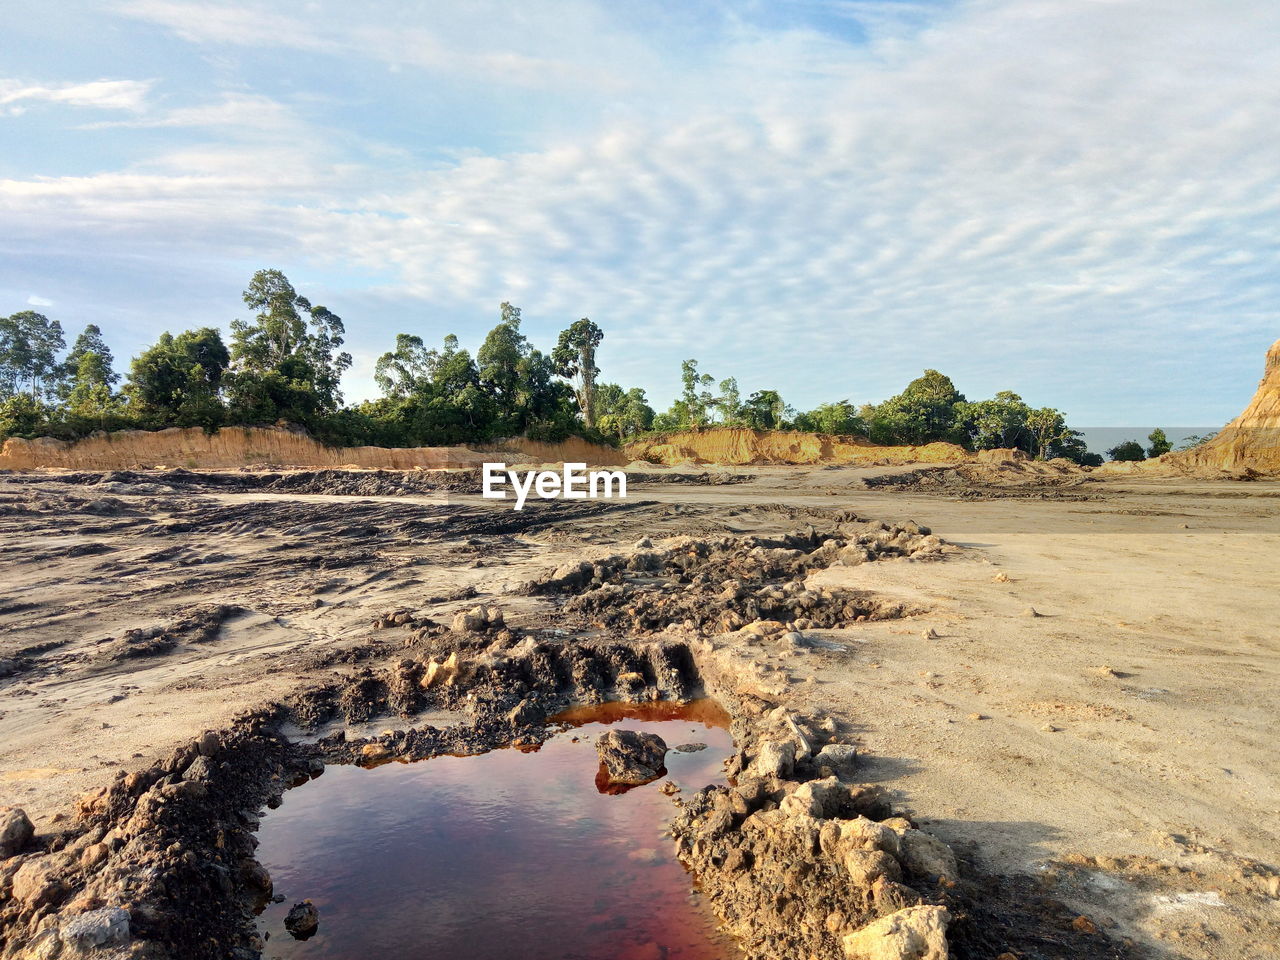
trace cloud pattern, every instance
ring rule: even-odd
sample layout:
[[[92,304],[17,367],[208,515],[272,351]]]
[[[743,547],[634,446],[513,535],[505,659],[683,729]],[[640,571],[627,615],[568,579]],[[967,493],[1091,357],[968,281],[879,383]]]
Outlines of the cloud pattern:
[[[268,263],[312,274],[370,357],[400,329],[476,336],[503,298],[522,304],[539,338],[583,314],[606,327],[605,374],[671,398],[680,359],[696,355],[715,376],[737,375],[744,388],[777,387],[795,403],[885,397],[926,365],[946,370],[973,397],[1008,388],[1067,409],[1077,423],[1221,422],[1248,398],[1264,347],[1280,333],[1280,190],[1274,134],[1280,127],[1280,7],[1266,1],[982,0],[950,5],[825,3],[822,27],[724,18],[674,52],[662,25],[623,23],[606,8],[578,4],[504,29],[510,44],[477,42],[469,23],[405,23],[373,28],[338,10],[267,13],[272,29],[245,30],[248,9],[139,0],[120,11],[214,55],[259,56],[261,45],[379,65],[389,75],[471,77],[481,98],[498,88],[542,106],[508,149],[468,149],[422,161],[422,145],[343,129],[329,91],[224,90],[182,106],[156,101],[165,81],[123,80],[66,85],[0,82],[0,102],[130,111],[126,118],[68,123],[174,135],[118,166],[81,175],[43,176],[38,170],[0,180],[0,228],[29,254],[14,288],[56,290],[56,272],[93,257],[154,264],[177,257],[220,274]],[[615,60],[590,45],[591,36],[612,38]]]

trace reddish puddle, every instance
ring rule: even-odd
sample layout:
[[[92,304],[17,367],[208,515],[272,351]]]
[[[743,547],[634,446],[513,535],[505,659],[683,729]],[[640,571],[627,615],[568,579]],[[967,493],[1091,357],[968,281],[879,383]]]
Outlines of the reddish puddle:
[[[332,960],[728,960],[742,955],[716,925],[663,833],[675,807],[659,788],[669,778],[687,793],[724,780],[723,762],[733,751],[726,715],[712,702],[606,706],[572,709],[552,721],[565,728],[537,751],[499,750],[468,758],[447,757],[375,767],[330,766],[321,778],[288,793],[282,806],[264,818],[258,852],[284,902],[268,906],[259,919],[267,958]],[[658,733],[669,746],[703,742],[707,750],[667,753],[667,777],[613,796],[598,791],[595,740],[607,725]],[[319,931],[307,941],[295,941],[283,927],[288,908],[306,898],[319,908]]]

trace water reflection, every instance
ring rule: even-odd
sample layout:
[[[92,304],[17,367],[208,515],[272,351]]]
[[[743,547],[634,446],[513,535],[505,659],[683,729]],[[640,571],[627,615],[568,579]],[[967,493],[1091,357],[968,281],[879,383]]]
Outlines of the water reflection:
[[[284,804],[263,821],[258,854],[286,901],[266,908],[259,928],[269,936],[264,956],[313,960],[430,960],[506,960],[723,960],[740,955],[715,926],[662,831],[674,808],[661,786],[669,778],[688,792],[723,780],[723,761],[733,750],[726,716],[714,704],[703,702],[680,709],[671,704],[578,708],[554,719],[563,729],[536,752],[500,750],[469,758],[441,757],[410,764],[394,763],[367,770],[352,766],[330,767],[323,777],[286,795]],[[602,794],[594,786],[598,765],[593,741],[608,725],[660,734],[669,746],[705,743],[708,749],[667,753],[668,776],[619,795]],[[305,943],[293,940],[283,927],[288,908],[306,897],[320,909],[319,932]]]

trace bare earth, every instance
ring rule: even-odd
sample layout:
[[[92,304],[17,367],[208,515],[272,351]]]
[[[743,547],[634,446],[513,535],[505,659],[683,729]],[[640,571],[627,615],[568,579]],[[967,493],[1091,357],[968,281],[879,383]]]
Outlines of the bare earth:
[[[940,562],[894,561],[830,567],[811,576],[812,584],[860,589],[922,613],[809,634],[837,646],[763,661],[792,704],[820,706],[857,724],[866,780],[886,785],[915,818],[952,844],[966,863],[994,874],[1029,877],[1111,936],[1172,957],[1252,958],[1280,955],[1280,761],[1275,748],[1280,647],[1280,483],[1126,479],[983,489],[921,482],[905,467],[899,484],[883,485],[885,467],[738,468],[751,479],[728,484],[635,483],[626,503],[532,504],[523,513],[457,490],[372,496],[228,489],[142,477],[143,482],[66,483],[54,475],[0,476],[0,805],[23,806],[41,833],[61,829],[78,796],[253,708],[403,646],[399,631],[373,629],[380,616],[402,610],[444,622],[481,599],[502,606],[509,622],[537,623],[549,616],[545,600],[515,594],[516,585],[567,561],[605,555],[642,537],[767,533],[826,523],[842,511],[884,521],[915,520],[952,545]]]

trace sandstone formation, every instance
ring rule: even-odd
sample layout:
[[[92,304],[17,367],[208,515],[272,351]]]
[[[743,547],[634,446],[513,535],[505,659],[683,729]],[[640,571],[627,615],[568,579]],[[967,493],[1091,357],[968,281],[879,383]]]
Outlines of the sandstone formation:
[[[1280,473],[1280,339],[1268,351],[1263,377],[1253,398],[1242,413],[1206,444],[1192,450],[1169,454],[1157,461],[1168,461],[1179,467],[1189,467],[1193,469],[1252,470],[1262,473]]]
[[[1272,345],[1267,354],[1263,377],[1252,399],[1241,414],[1227,425],[1210,441],[1191,450],[1173,452],[1150,460],[1135,462],[1109,462],[1099,469],[1108,474],[1211,477],[1228,476],[1280,476],[1280,339]]]

